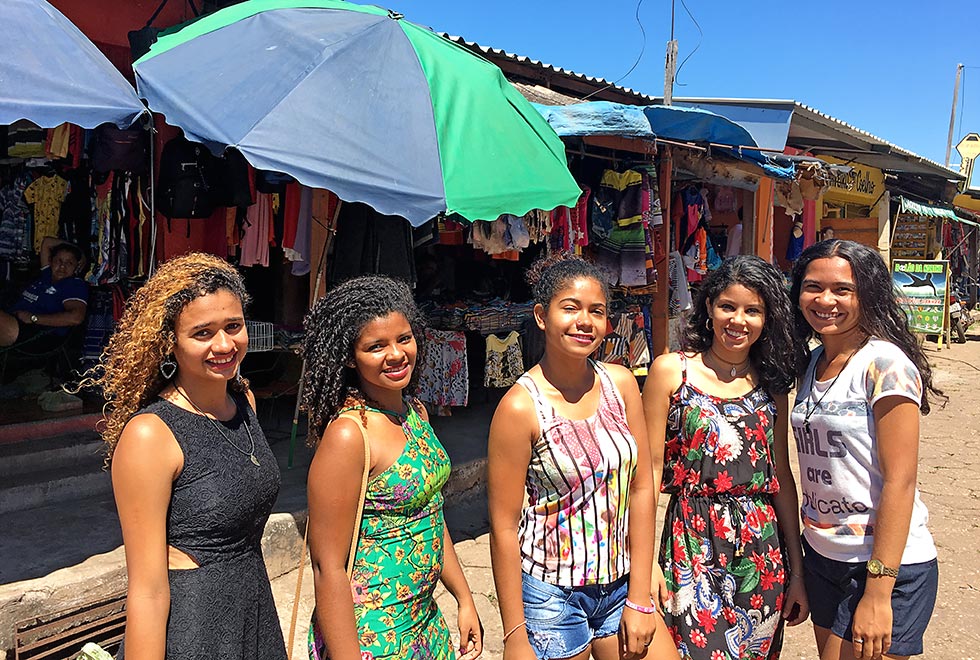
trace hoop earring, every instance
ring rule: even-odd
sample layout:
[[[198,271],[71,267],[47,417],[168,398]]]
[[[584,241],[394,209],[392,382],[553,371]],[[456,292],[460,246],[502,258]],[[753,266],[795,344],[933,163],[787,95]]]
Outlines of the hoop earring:
[[[713,331],[713,327],[712,320],[710,317],[706,319],[705,323],[705,327],[709,332]]]
[[[174,376],[177,370],[178,366],[172,354],[166,357],[161,363],[159,367],[159,370],[162,376],[167,380],[171,380]]]

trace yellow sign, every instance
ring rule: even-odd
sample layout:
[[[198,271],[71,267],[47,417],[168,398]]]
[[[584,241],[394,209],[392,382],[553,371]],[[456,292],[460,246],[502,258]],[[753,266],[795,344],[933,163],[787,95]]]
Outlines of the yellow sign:
[[[885,189],[884,184],[884,173],[879,169],[829,156],[821,155],[820,159],[830,164],[841,165],[846,165],[852,169],[850,173],[831,171],[830,182],[830,188],[825,194],[824,200],[833,203],[849,203],[870,206],[878,201]]]

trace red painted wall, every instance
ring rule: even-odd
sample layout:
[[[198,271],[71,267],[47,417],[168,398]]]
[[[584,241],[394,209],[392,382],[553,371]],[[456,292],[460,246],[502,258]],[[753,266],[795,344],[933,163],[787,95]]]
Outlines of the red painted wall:
[[[128,38],[128,32],[142,28],[160,4],[161,0],[48,0],[83,32],[129,80],[133,80]],[[154,27],[163,28],[191,19],[194,15],[187,0],[169,0],[154,22]]]

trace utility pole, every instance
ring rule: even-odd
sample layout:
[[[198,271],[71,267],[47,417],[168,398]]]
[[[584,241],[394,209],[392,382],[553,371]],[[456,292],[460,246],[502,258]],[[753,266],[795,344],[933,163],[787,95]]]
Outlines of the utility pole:
[[[664,86],[663,105],[668,106],[672,105],[672,94],[676,71],[678,48],[678,43],[674,36],[675,16],[675,0],[671,1],[671,34],[667,46],[665,65],[665,79]]]
[[[947,145],[945,161],[945,167],[948,169],[950,165],[950,160],[952,148],[954,133],[956,110],[962,74],[965,65],[961,63],[957,65],[952,103],[951,114]]]

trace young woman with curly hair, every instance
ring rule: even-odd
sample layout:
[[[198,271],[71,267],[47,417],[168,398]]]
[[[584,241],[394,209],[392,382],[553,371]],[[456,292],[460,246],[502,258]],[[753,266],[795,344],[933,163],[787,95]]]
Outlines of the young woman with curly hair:
[[[538,261],[527,276],[533,287],[534,318],[545,336],[545,355],[507,392],[496,409],[490,429],[488,456],[488,490],[491,525],[491,558],[504,632],[504,660],[599,659],[676,658],[676,651],[651,598],[651,568],[654,558],[655,493],[639,389],[634,375],[622,366],[598,363],[589,358],[607,334],[609,296],[602,274],[594,265],[578,257],[560,254]]]
[[[803,478],[804,565],[817,645],[821,660],[840,660],[905,657],[923,653],[923,636],[935,604],[938,582],[937,550],[927,526],[928,513],[916,487],[920,413],[929,413],[928,392],[942,399],[944,394],[934,387],[928,360],[909,328],[905,312],[898,304],[889,269],[876,251],[852,241],[828,240],[805,249],[794,269],[791,297],[797,305],[795,316],[798,343],[807,359],[791,417]],[[811,350],[812,339],[819,338],[820,346]]]
[[[795,383],[797,358],[794,347],[790,302],[778,270],[755,255],[729,258],[703,281],[685,328],[683,352],[662,355],[653,362],[643,393],[648,431],[655,450],[656,480],[670,496],[660,549],[660,566],[667,588],[659,595],[666,609],[666,622],[684,660],[760,660],[779,657],[784,622],[794,626],[807,618],[808,608],[803,579],[797,492],[788,457],[789,391]]]
[[[475,605],[444,521],[442,488],[450,474],[449,458],[430,425],[425,407],[414,397],[417,359],[423,324],[408,286],[384,276],[363,276],[339,284],[314,306],[305,319],[304,355],[308,368],[302,396],[316,450],[308,475],[309,535],[316,604],[309,640],[310,658],[421,658],[443,660],[456,657],[448,627],[433,597],[439,580],[458,601],[459,654],[472,660],[482,653],[482,630]],[[356,520],[361,479],[366,467],[370,471],[361,520]],[[358,530],[350,580],[346,570],[354,525]],[[370,449],[365,466],[365,441]]]
[[[238,372],[249,345],[243,310],[249,299],[239,273],[227,262],[206,254],[189,254],[166,262],[132,297],[104,355],[101,374],[82,383],[102,386],[108,403],[103,435],[108,447],[114,494],[122,528],[128,572],[127,617],[124,644],[118,657],[128,660],[280,660],[287,657],[260,545],[263,529],[279,491],[280,471],[256,418],[254,398]]]

